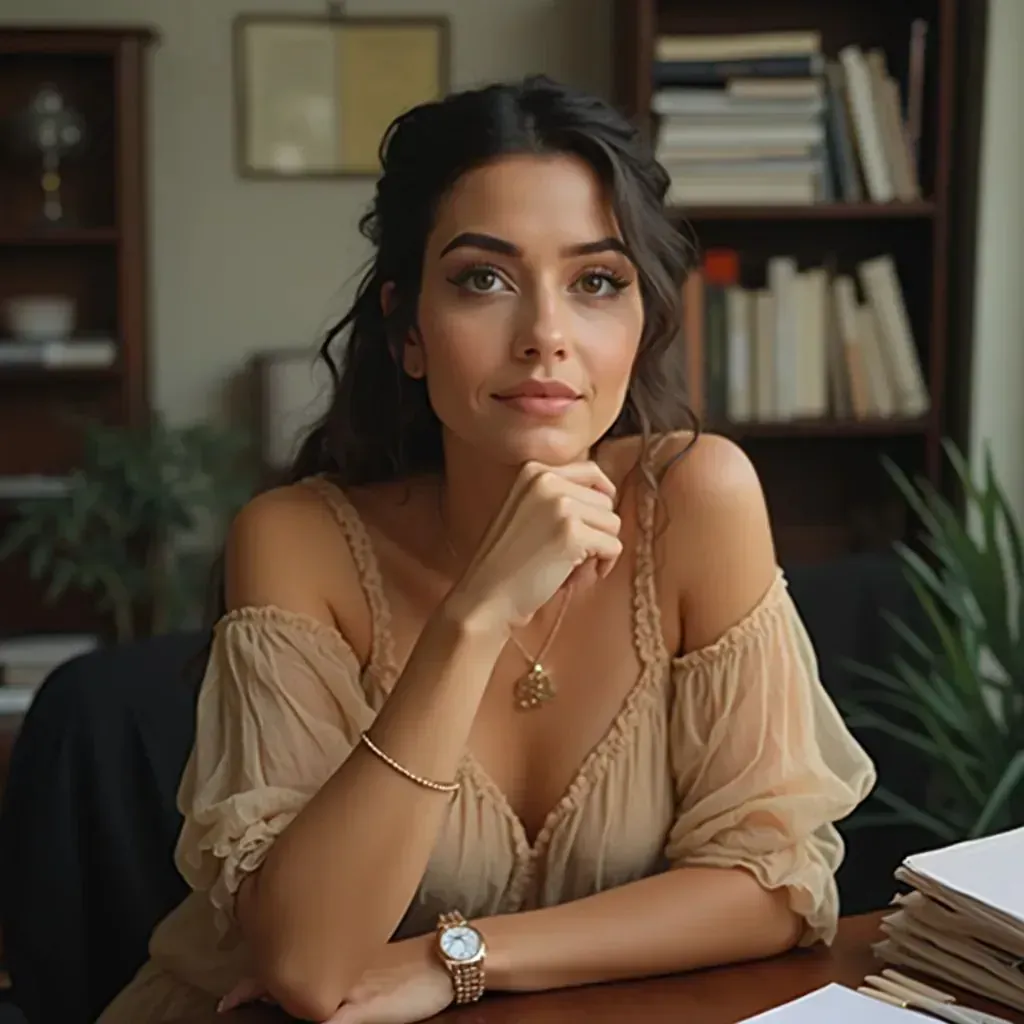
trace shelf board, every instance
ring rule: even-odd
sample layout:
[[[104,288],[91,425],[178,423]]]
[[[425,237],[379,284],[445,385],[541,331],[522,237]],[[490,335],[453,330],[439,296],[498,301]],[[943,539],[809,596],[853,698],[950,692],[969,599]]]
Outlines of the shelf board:
[[[29,247],[64,246],[112,244],[118,241],[119,233],[115,227],[96,227],[94,228],[62,229],[49,231],[11,231],[0,228],[0,247]]]
[[[912,419],[900,418],[879,418],[863,420],[796,420],[792,421],[712,424],[707,425],[709,430],[737,439],[836,438],[922,436],[928,433],[931,421],[926,417]]]
[[[697,205],[686,207],[671,207],[669,211],[673,219],[695,222],[720,221],[831,221],[862,220],[925,220],[934,217],[937,208],[933,202],[923,200],[916,202],[872,203],[826,203],[795,205]]]
[[[35,383],[47,381],[57,383],[98,382],[116,380],[122,376],[122,370],[119,365],[99,367],[72,367],[25,365],[2,365],[0,369],[0,385],[8,383]]]

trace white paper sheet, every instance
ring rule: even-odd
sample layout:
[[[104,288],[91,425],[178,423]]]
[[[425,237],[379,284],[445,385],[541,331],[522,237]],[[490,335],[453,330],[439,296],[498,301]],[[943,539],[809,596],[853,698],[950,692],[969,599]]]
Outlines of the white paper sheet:
[[[949,889],[976,900],[1015,919],[1024,925],[1024,827],[908,857],[905,862],[907,867]]]
[[[920,1024],[924,1018],[918,1013],[896,1007],[837,984],[830,984],[807,995],[749,1019],[743,1024],[842,1024]]]

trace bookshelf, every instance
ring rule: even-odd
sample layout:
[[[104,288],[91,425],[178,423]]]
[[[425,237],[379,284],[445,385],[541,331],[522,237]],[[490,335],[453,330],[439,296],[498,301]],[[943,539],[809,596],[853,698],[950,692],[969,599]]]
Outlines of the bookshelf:
[[[0,530],[6,527],[14,498],[36,496],[36,488],[73,471],[80,454],[80,435],[73,416],[82,415],[117,424],[143,423],[147,414],[147,235],[146,53],[153,34],[142,28],[37,27],[25,25],[0,28],[0,264],[0,494]],[[0,563],[0,636],[101,630],[106,625],[88,601],[70,595],[51,606],[21,559]],[[82,128],[82,143],[61,156],[58,166],[60,215],[47,208],[40,120],[27,118],[44,93],[55,94]],[[71,328],[54,341],[48,358],[35,343],[16,337],[9,304],[27,297],[57,298],[73,302]]]
[[[964,49],[976,36],[963,0],[724,0],[712,5],[691,0],[615,0],[614,84],[616,101],[647,135],[673,178],[671,214],[696,244],[704,286],[711,266],[732,268],[698,296],[685,290],[683,335],[693,391],[706,428],[734,437],[752,457],[764,483],[782,561],[822,562],[849,552],[884,549],[914,527],[882,464],[883,456],[942,487],[944,436],[961,442],[965,386],[950,379],[970,364],[966,349],[969,268],[956,270],[971,204],[963,194],[972,128],[958,128],[967,88]],[[779,258],[789,259],[799,279],[815,277],[817,308],[786,299],[789,318],[781,317]],[[712,337],[705,308],[715,290],[749,293],[718,334]],[[757,294],[772,296],[766,322],[801,335],[795,353],[758,335]],[[852,379],[862,332],[874,332],[875,390]],[[818,360],[813,393],[796,402],[779,399],[791,376],[802,376],[808,351]],[[875,303],[880,259],[891,269],[901,309]],[[851,282],[859,314],[844,327],[834,282],[841,277]],[[708,402],[708,366],[740,351],[746,354],[726,362],[724,394]],[[910,398],[909,364],[916,364],[924,407]],[[762,387],[758,375],[770,362],[775,381]],[[745,324],[740,341],[731,337],[739,321]],[[808,308],[817,332],[808,340]],[[750,393],[737,399],[738,378]]]

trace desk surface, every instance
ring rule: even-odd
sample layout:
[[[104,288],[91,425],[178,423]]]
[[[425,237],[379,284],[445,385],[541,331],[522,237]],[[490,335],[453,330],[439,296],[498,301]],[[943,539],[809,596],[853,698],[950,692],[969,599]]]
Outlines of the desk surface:
[[[650,1024],[685,1021],[689,1024],[733,1024],[834,981],[856,988],[868,974],[876,973],[880,965],[873,958],[870,945],[878,939],[881,913],[842,919],[836,943],[829,949],[800,950],[771,960],[685,974],[679,976],[526,995],[492,995],[479,1005],[447,1011],[439,1020],[452,1024],[623,1024],[640,1021]],[[282,1017],[252,1008],[188,1024],[211,1024],[280,1022]],[[1007,1008],[964,998],[963,1002],[1020,1024],[1024,1024],[1024,1014],[1015,1014]]]
[[[880,966],[871,953],[871,944],[879,938],[880,913],[843,919],[833,947],[796,951],[773,960],[691,973],[675,977],[511,997],[493,996],[477,1007],[455,1010],[441,1018],[454,1024],[622,1024],[639,1020],[651,1024],[686,1021],[690,1024],[733,1024],[835,981],[856,988],[868,974],[877,973]],[[1004,1007],[965,998],[962,1002],[1023,1024],[1024,1017]]]

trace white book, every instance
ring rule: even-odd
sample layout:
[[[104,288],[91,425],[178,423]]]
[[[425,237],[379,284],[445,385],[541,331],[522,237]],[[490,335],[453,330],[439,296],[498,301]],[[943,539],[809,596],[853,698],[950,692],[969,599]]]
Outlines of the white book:
[[[724,148],[737,147],[787,145],[816,146],[824,144],[824,126],[821,119],[808,120],[803,119],[784,122],[767,122],[736,125],[710,120],[682,125],[676,123],[666,124],[661,127],[658,134],[658,149],[681,149],[712,146]]]
[[[875,312],[869,304],[859,303],[857,310],[857,328],[864,359],[867,380],[875,412],[879,417],[892,417],[899,414],[899,408],[894,397],[890,371],[886,361]]]
[[[837,327],[846,373],[851,411],[855,419],[864,419],[882,414],[871,388],[859,319],[857,295],[853,279],[847,275],[838,275],[832,283],[833,301]]]
[[[767,266],[768,286],[775,299],[774,352],[775,411],[778,418],[789,419],[796,415],[797,405],[798,344],[797,339],[797,318],[798,314],[796,290],[797,266],[794,257],[778,256],[770,259]]]
[[[724,120],[740,117],[806,117],[820,114],[824,108],[824,98],[821,93],[782,99],[738,96],[730,92],[703,88],[667,87],[656,91],[652,98],[652,111],[664,117],[710,116],[720,117]]]
[[[754,402],[755,418],[761,421],[770,421],[777,418],[775,375],[774,337],[776,316],[774,295],[767,289],[761,289],[754,296],[754,322],[753,373],[755,388]]]
[[[895,265],[891,256],[884,255],[864,262],[858,266],[858,272],[865,295],[875,314],[883,356],[892,373],[892,390],[896,411],[908,417],[924,416],[930,408],[929,395]]]
[[[828,389],[827,274],[823,268],[813,268],[803,272],[798,276],[796,290],[797,309],[796,364],[797,377],[795,399],[795,415],[802,418],[824,418],[828,413]]]
[[[727,415],[730,420],[741,422],[753,418],[754,400],[752,374],[752,358],[753,296],[751,292],[739,287],[731,287],[726,292],[727,316]]]
[[[846,78],[848,98],[857,146],[868,192],[872,201],[885,203],[895,199],[894,187],[887,159],[882,129],[875,104],[871,70],[860,47],[851,45],[840,50],[839,55]]]
[[[821,35],[816,30],[800,31],[756,32],[722,35],[715,34],[661,35],[655,40],[655,59],[659,61],[729,61],[812,55],[821,51]]]

